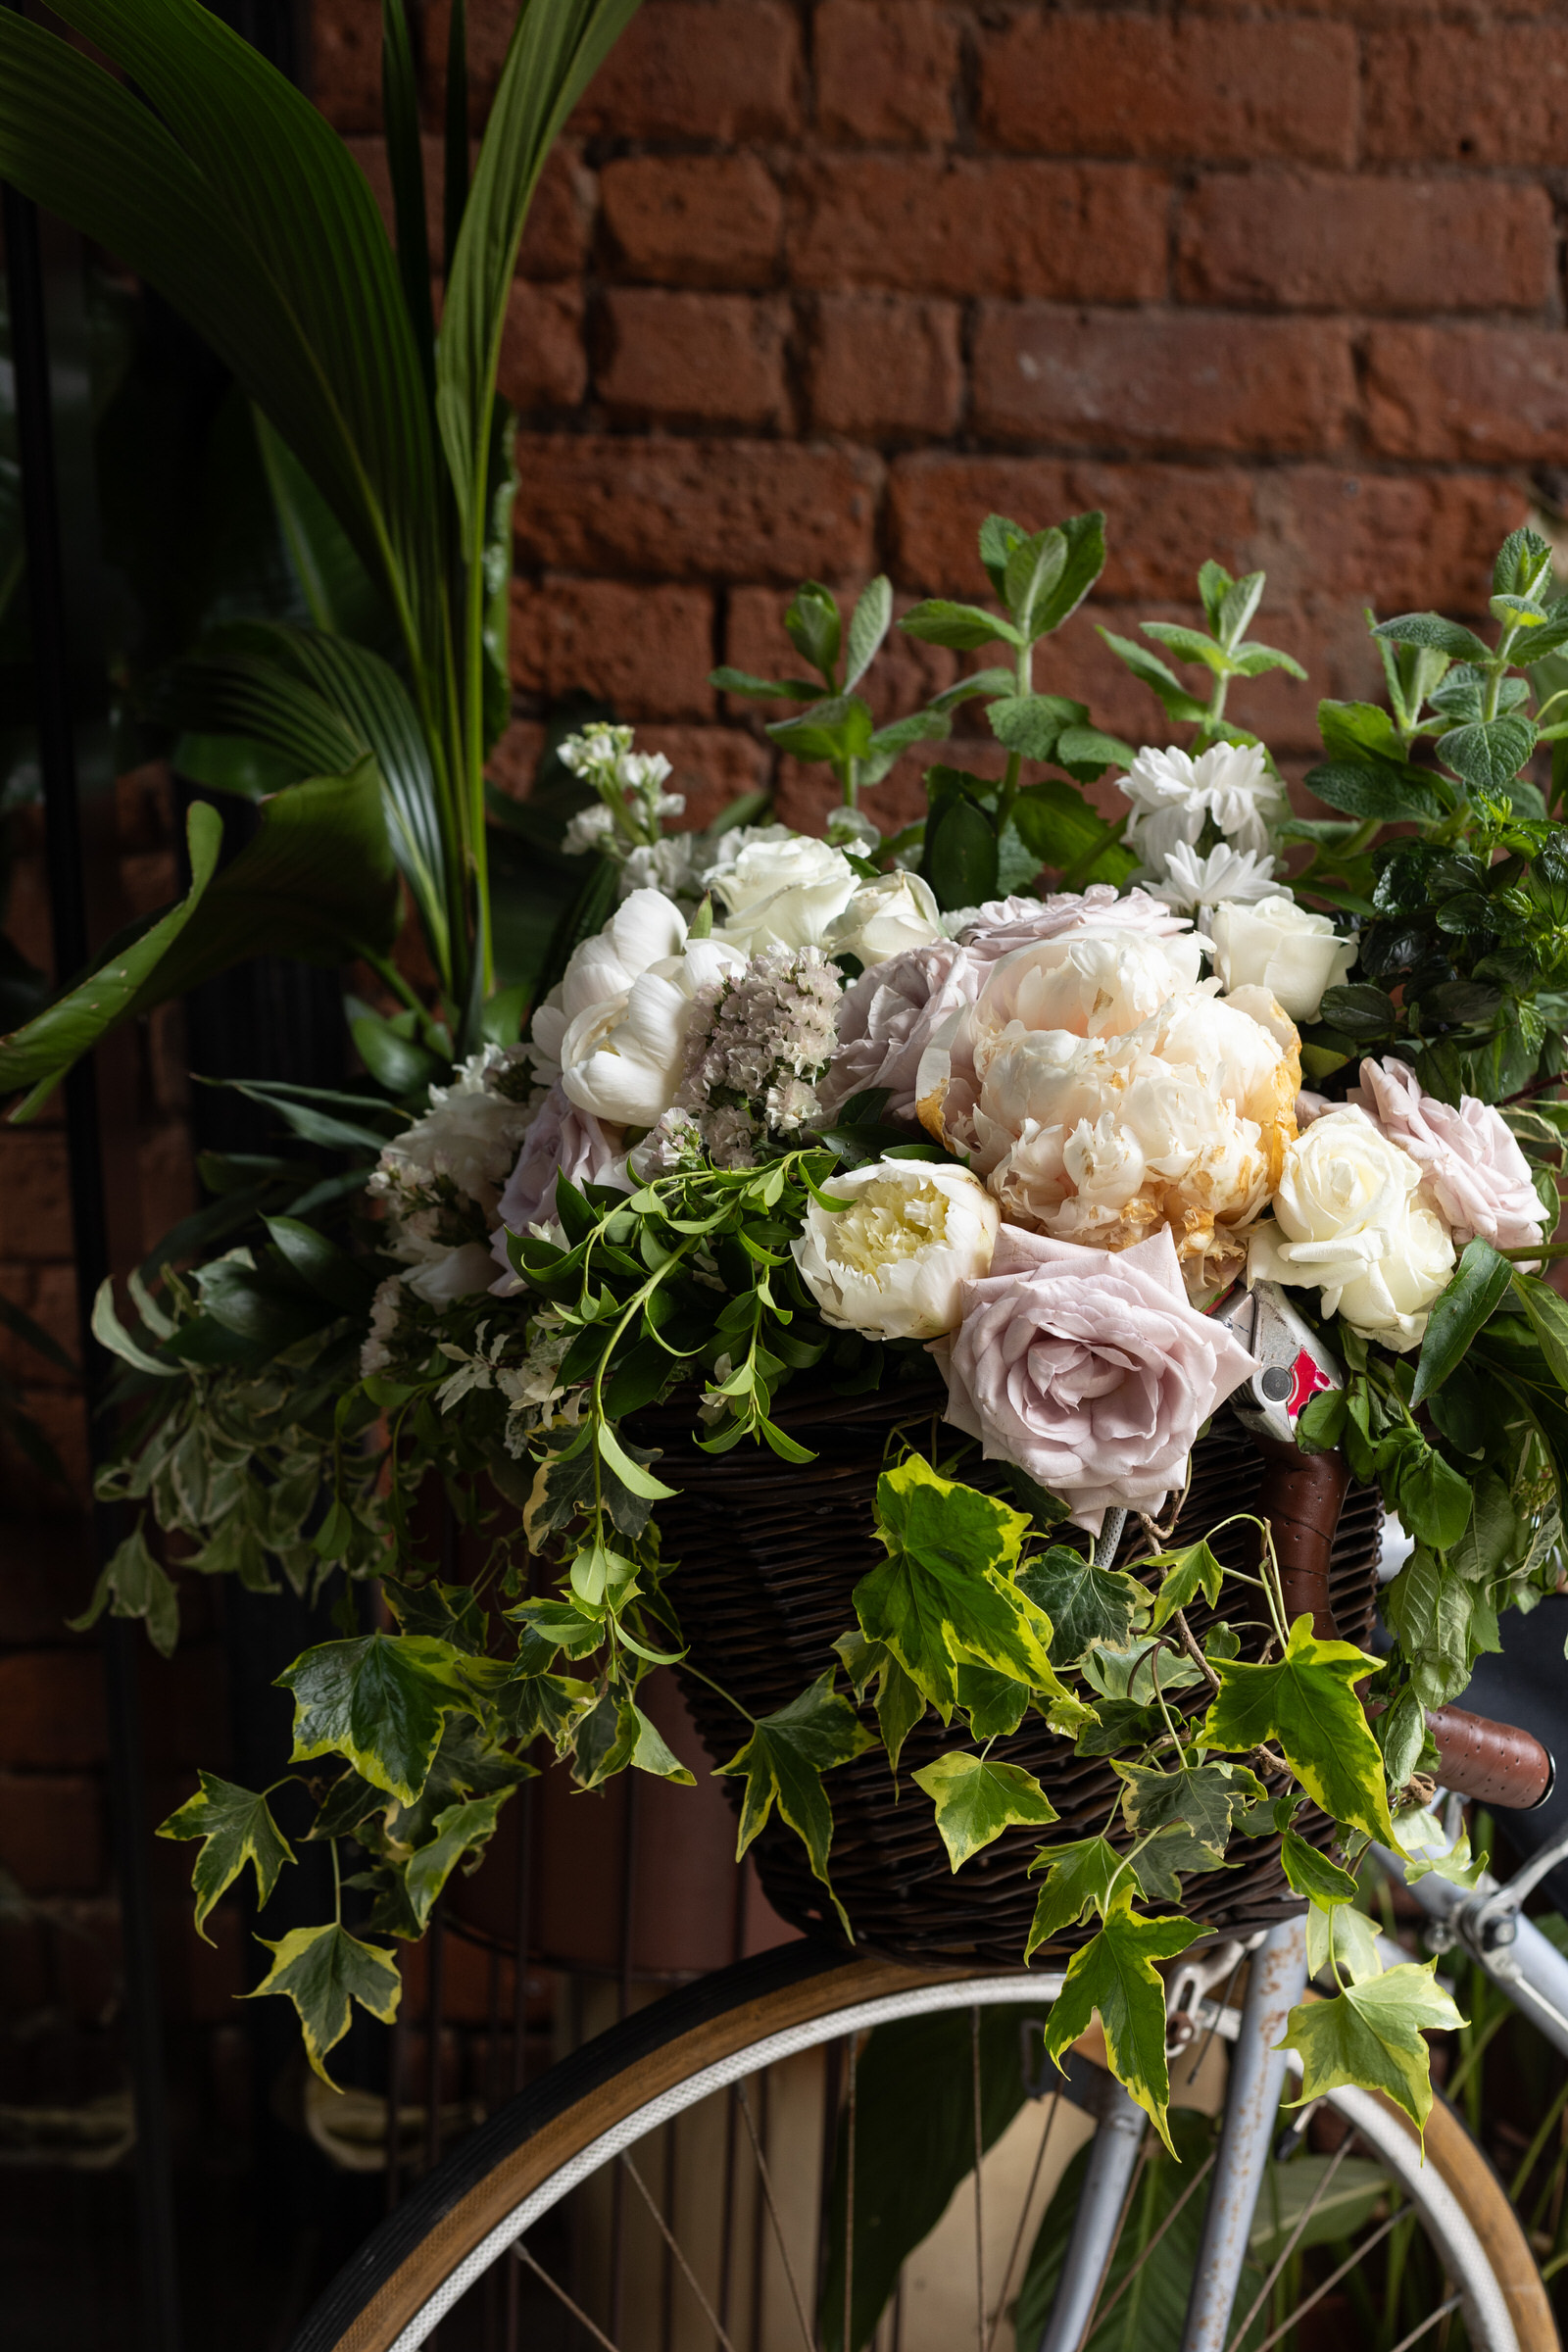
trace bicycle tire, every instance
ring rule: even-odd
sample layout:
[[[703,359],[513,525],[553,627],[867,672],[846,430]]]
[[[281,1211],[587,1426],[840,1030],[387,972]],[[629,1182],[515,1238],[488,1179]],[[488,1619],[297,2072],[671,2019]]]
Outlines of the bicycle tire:
[[[940,1973],[799,1942],[705,1977],[627,2018],[553,2068],[475,2131],[382,2223],[321,2296],[294,2339],[290,2352],[413,2352],[523,2229],[621,2149],[743,2073],[861,2027],[935,2009],[1054,1998],[1061,1980],[1053,1972],[977,1977],[959,1970]],[[1549,2301],[1521,2226],[1493,2168],[1450,2106],[1435,2100],[1422,2148],[1405,2116],[1379,2092],[1331,2093],[1330,2103],[1386,2157],[1431,2232],[1454,2256],[1475,2342],[1494,2352],[1561,2352]]]

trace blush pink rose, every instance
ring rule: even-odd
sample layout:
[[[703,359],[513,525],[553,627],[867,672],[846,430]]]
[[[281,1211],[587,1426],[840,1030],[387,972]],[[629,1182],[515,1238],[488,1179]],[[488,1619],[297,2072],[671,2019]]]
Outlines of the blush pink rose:
[[[555,1218],[557,1178],[564,1173],[571,1184],[596,1183],[630,1192],[625,1147],[618,1130],[603,1125],[595,1116],[571,1103],[559,1082],[553,1086],[523,1135],[519,1154],[498,1201],[499,1226],[491,1236],[491,1254],[504,1270],[503,1279],[491,1286],[498,1296],[512,1296],[522,1287],[513,1270],[507,1251],[508,1234],[526,1234],[531,1226],[548,1222]]]
[[[1067,1502],[1073,1521],[1098,1534],[1105,1509],[1121,1507],[1153,1513],[1184,1483],[1187,1459],[1204,1421],[1258,1366],[1229,1330],[1191,1307],[1168,1228],[1121,1251],[1107,1252],[1003,1225],[988,1276],[962,1285],[962,1324],[954,1336],[931,1344],[949,1386],[948,1420],[982,1443],[985,1458],[1011,1462]]]
[[[1521,1248],[1544,1240],[1544,1212],[1524,1153],[1496,1108],[1465,1095],[1456,1107],[1423,1092],[1412,1069],[1391,1055],[1381,1062],[1362,1060],[1359,1085],[1347,1098],[1373,1118],[1387,1136],[1418,1161],[1424,1183],[1451,1229],[1456,1250],[1478,1235],[1500,1249]]]
[[[987,964],[1020,948],[1090,927],[1098,931],[1124,929],[1162,939],[1191,931],[1191,921],[1139,888],[1120,896],[1110,884],[1092,884],[1082,893],[1057,893],[1041,900],[1018,896],[982,905],[957,935],[967,950]]]

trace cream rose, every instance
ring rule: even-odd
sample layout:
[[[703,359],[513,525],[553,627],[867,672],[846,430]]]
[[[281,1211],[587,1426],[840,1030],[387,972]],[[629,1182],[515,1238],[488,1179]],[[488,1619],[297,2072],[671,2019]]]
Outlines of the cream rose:
[[[962,1323],[955,1336],[932,1347],[949,1388],[948,1419],[982,1443],[985,1458],[1009,1461],[1067,1502],[1074,1521],[1098,1533],[1104,1509],[1118,1507],[1153,1512],[1184,1482],[1186,1462],[1203,1421],[1258,1367],[1229,1330],[1189,1305],[1175,1248],[1166,1229],[1113,1255],[1003,1226],[988,1277],[964,1284]]]
[[[1424,1335],[1429,1309],[1445,1286],[1456,1260],[1446,1224],[1420,1194],[1420,1167],[1359,1107],[1343,1106],[1317,1118],[1290,1149],[1273,1204],[1274,1221],[1262,1224],[1251,1239],[1248,1277],[1321,1289],[1326,1313],[1339,1313],[1358,1332],[1400,1352],[1415,1347]]]
[[[960,1167],[892,1158],[834,1177],[830,1195],[851,1204],[834,1212],[810,1202],[801,1237],[792,1244],[796,1264],[828,1324],[879,1339],[928,1339],[953,1329],[959,1319],[961,1287],[989,1268],[1000,1220],[996,1204],[977,1180]]]
[[[1456,1250],[1479,1235],[1500,1249],[1523,1248],[1545,1239],[1543,1208],[1522,1151],[1497,1109],[1473,1097],[1462,1097],[1456,1108],[1423,1092],[1413,1070],[1391,1055],[1380,1064],[1369,1059],[1361,1064],[1360,1085],[1348,1098],[1375,1119],[1384,1133],[1418,1163],[1424,1182],[1452,1230]]]
[[[855,868],[842,851],[810,836],[787,835],[782,838],[752,841],[727,862],[712,867],[706,882],[725,910],[720,936],[749,955],[772,943],[791,948],[822,945],[834,920],[843,913],[860,885]]]
[[[853,954],[867,970],[904,953],[940,943],[945,937],[936,901],[928,884],[918,876],[901,869],[861,885],[827,929],[823,945],[829,956]]]
[[[1295,1031],[1266,997],[1267,1021],[1251,1005],[1223,1004],[1196,980],[1202,944],[1196,938],[1083,932],[1019,951],[994,967],[973,1007],[951,1017],[924,1055],[916,1081],[920,1118],[952,1150],[965,1153],[1011,1223],[1097,1248],[1122,1250],[1166,1225],[1195,1295],[1240,1270],[1247,1228],[1266,1204],[1292,1138],[1299,1068]]]
[[[1264,897],[1254,904],[1225,903],[1214,907],[1209,923],[1217,966],[1227,992],[1253,985],[1267,988],[1295,1022],[1315,1019],[1326,989],[1344,984],[1356,954],[1357,940],[1337,933],[1330,918],[1299,906],[1284,895]]]

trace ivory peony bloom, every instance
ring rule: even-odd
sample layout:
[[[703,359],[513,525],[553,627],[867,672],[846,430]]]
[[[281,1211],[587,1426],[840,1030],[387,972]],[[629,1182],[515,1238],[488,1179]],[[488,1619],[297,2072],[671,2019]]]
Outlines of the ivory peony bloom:
[[[753,840],[729,860],[710,869],[706,882],[724,909],[721,937],[747,955],[774,943],[789,948],[824,945],[830,925],[844,912],[861,884],[845,853],[818,839],[787,834],[782,838]]]
[[[1228,991],[1255,985],[1267,988],[1295,1022],[1315,1019],[1326,989],[1344,984],[1357,952],[1357,939],[1337,933],[1330,917],[1309,911],[1285,895],[1270,895],[1250,905],[1228,903],[1215,906],[1210,923],[1217,967]]]
[[[914,873],[900,870],[860,884],[842,912],[829,924],[823,945],[830,956],[853,954],[867,970],[908,951],[922,949],[945,939],[938,906],[929,885]]]
[[[1172,1239],[1166,1229],[1114,1255],[1003,1226],[988,1277],[964,1284],[962,1323],[954,1338],[933,1347],[949,1388],[948,1420],[982,1443],[985,1458],[1010,1461],[1068,1502],[1072,1519],[1097,1533],[1105,1508],[1125,1507],[1153,1513],[1184,1482],[1187,1459],[1203,1422],[1257,1366],[1233,1334],[1190,1306]]]
[[[934,1338],[958,1324],[962,1285],[987,1272],[1001,1220],[995,1203],[977,1180],[956,1166],[893,1158],[834,1177],[831,1196],[851,1204],[834,1212],[811,1200],[801,1237],[791,1245],[799,1270],[829,1325],[858,1330],[877,1340]]]
[[[576,949],[560,987],[534,1016],[534,1059],[542,1077],[558,1079],[569,1102],[605,1125],[651,1127],[671,1103],[680,1081],[693,1000],[698,989],[745,966],[745,955],[720,938],[691,939],[679,908],[656,890],[638,890],[625,900],[602,932]]]
[[[1274,1220],[1259,1227],[1250,1244],[1248,1277],[1321,1289],[1325,1313],[1340,1313],[1356,1331],[1400,1352],[1415,1347],[1424,1335],[1429,1309],[1446,1283],[1456,1259],[1447,1227],[1420,1193],[1421,1167],[1359,1107],[1344,1106],[1319,1116],[1291,1148],[1273,1203]]]
[[[1383,1132],[1417,1162],[1426,1187],[1452,1230],[1456,1250],[1479,1235],[1500,1249],[1521,1248],[1545,1239],[1543,1208],[1522,1151],[1497,1109],[1472,1097],[1462,1097],[1457,1108],[1422,1092],[1413,1070],[1392,1055],[1380,1064],[1368,1058],[1361,1064],[1360,1085],[1348,1099],[1375,1119]]]
[[[1012,1224],[1098,1248],[1121,1250],[1166,1225],[1195,1294],[1240,1270],[1247,1228],[1263,1209],[1296,1130],[1293,1106],[1300,1076],[1294,1030],[1267,999],[1267,1022],[1246,1005],[1224,1004],[1197,980],[1201,943],[1192,934],[1170,939],[1088,931],[1021,950],[995,965],[971,1009],[952,1016],[923,1058],[916,1082],[920,1120],[952,1150],[965,1153]]]

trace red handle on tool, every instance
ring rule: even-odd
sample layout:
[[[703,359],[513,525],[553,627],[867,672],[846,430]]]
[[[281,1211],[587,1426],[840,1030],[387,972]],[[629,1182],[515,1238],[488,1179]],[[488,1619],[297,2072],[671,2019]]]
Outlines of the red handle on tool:
[[[1257,1512],[1270,1522],[1279,1565],[1287,1625],[1303,1613],[1311,1615],[1314,1635],[1323,1640],[1336,1640],[1338,1632],[1331,1603],[1330,1577],[1332,1546],[1349,1476],[1348,1465],[1340,1450],[1307,1454],[1278,1440],[1260,1436],[1255,1441],[1265,1466]]]
[[[1554,1784],[1554,1762],[1548,1750],[1527,1731],[1483,1718],[1456,1706],[1446,1706],[1427,1713],[1427,1724],[1442,1758],[1437,1778],[1446,1789],[1507,1810],[1529,1810],[1544,1801]]]

